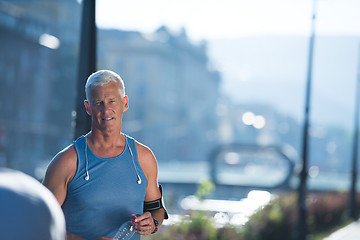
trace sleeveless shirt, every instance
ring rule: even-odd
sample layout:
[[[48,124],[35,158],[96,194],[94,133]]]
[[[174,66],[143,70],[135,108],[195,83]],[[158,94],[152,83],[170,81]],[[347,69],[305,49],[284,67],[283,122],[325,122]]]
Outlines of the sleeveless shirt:
[[[102,158],[95,155],[88,146],[85,137],[83,136],[74,141],[78,162],[77,169],[73,179],[70,183],[67,190],[67,195],[62,207],[65,216],[67,232],[68,231],[87,239],[93,239],[102,236],[113,237],[122,223],[131,220],[131,214],[142,214],[146,188],[148,183],[139,163],[137,153],[135,140],[127,135],[124,151],[119,155],[111,158]],[[85,181],[86,171],[86,164],[85,147],[86,149],[88,161],[89,181]],[[140,235],[134,234],[133,239],[140,239]],[[138,184],[138,179],[137,172],[141,178],[142,182]]]

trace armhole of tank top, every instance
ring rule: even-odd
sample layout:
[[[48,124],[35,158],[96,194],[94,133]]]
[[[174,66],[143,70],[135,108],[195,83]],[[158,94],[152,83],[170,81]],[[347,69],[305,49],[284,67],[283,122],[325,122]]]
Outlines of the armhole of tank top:
[[[128,144],[132,151],[134,156],[134,160],[135,159],[137,160],[135,161],[139,163],[138,157],[138,153],[136,144],[136,140],[134,138],[127,136],[126,137],[126,141],[128,141]]]
[[[76,162],[77,162],[76,166],[76,170],[74,175],[70,182],[69,181],[68,187],[68,189],[71,185],[74,179],[76,179],[77,175],[79,174],[80,168],[80,154],[82,142],[81,143],[80,137],[79,139],[73,142],[74,147],[76,154],[77,158],[76,156]],[[86,145],[86,141],[84,141],[85,143]],[[79,147],[80,149],[78,149]]]
[[[129,145],[133,150],[134,148],[133,152],[134,156],[134,160],[136,163],[136,165],[139,171],[141,171],[141,175],[146,178],[147,181],[147,179],[145,173],[143,170],[139,160],[138,155],[136,140],[134,138],[130,137],[127,136],[127,139],[129,143]]]

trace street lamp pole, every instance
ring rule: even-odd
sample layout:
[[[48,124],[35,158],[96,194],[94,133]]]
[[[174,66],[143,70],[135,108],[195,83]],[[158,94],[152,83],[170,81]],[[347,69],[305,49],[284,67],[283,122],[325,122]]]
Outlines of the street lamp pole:
[[[315,34],[316,7],[316,0],[313,0],[313,11],[311,24],[312,24],[310,40],[309,44],[308,65],[307,79],[306,88],[305,107],[304,118],[303,135],[302,162],[302,168],[300,174],[300,181],[298,191],[298,223],[296,237],[297,240],[305,240],[307,235],[307,226],[306,222],[307,218],[307,209],[306,202],[307,188],[308,166],[308,138],[310,118],[310,107],[311,85],[312,76],[313,58],[313,54]]]
[[[95,9],[96,5],[95,0],[86,0],[82,2],[83,6],[82,13],[81,31],[80,48],[79,58],[78,65],[78,73],[76,95],[76,104],[75,102],[76,110],[75,122],[74,137],[75,139],[80,136],[86,133],[90,130],[91,126],[90,119],[85,110],[84,103],[85,98],[86,98],[84,90],[85,84],[88,76],[92,73],[96,71],[96,28]]]
[[[359,86],[360,88],[360,44],[359,46],[359,52],[358,57],[359,61],[358,64],[358,73],[356,87],[355,105],[354,118],[354,133],[353,148],[352,169],[351,181],[350,196],[350,207],[349,212],[350,218],[351,218],[356,221],[358,220],[358,214],[356,197],[357,193],[356,189],[357,181],[358,156],[359,126],[359,119],[360,91]]]

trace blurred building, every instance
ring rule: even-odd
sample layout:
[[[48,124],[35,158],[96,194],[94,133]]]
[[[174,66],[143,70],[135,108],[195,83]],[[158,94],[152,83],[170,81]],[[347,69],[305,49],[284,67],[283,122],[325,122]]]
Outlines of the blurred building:
[[[38,171],[42,164],[46,165],[56,152],[72,139],[71,120],[71,114],[74,104],[74,91],[76,76],[77,50],[80,21],[80,4],[75,0],[58,1],[54,0],[50,1],[29,0],[25,1],[14,0],[0,2],[0,113],[0,166],[4,165],[8,167],[18,169],[27,173],[40,178],[43,173]]]
[[[209,69],[205,43],[195,44],[188,39],[185,30],[175,34],[165,27],[160,27],[156,32],[146,35],[136,32],[100,29],[98,33],[98,69],[112,69],[122,75],[126,88],[126,93],[129,97],[129,109],[124,116],[124,132],[137,138],[152,148],[159,161],[205,161],[214,147],[218,144],[217,131],[218,120],[215,110],[219,94],[220,74],[216,71]]]
[[[81,6],[76,0],[54,1],[31,0],[27,1],[13,0],[0,2],[0,68],[2,73],[0,79],[0,161],[0,165],[20,170],[39,178],[43,176],[43,170],[54,155],[62,148],[72,142],[72,112],[74,108],[77,70],[77,56],[80,32]],[[126,91],[130,99],[130,108],[124,116],[124,131],[150,146],[155,153],[159,161],[205,161],[217,142],[217,117],[214,109],[218,100],[220,77],[218,72],[209,69],[205,43],[195,44],[190,42],[184,30],[178,34],[174,33],[163,27],[154,33],[146,36],[138,32],[107,30],[100,29],[98,33],[98,69],[111,69],[119,73],[123,77],[126,84]]]

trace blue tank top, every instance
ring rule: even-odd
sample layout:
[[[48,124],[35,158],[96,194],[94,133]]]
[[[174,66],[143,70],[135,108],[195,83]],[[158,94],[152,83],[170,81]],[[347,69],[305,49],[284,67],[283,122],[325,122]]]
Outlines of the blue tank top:
[[[84,136],[83,136],[74,141],[74,145],[77,153],[78,161],[78,166],[74,177],[68,187],[67,195],[62,207],[65,216],[67,232],[68,231],[87,239],[93,239],[102,236],[113,237],[121,224],[127,221],[131,220],[131,214],[143,214],[143,204],[148,183],[139,163],[137,153],[135,140],[126,135],[126,143],[124,151],[118,156],[111,158],[101,158],[95,155],[88,146]],[[87,149],[89,180],[85,181],[86,171],[85,146]],[[140,240],[140,235],[134,234],[133,239]],[[138,179],[137,172],[141,178],[142,182],[138,184]],[[133,155],[132,160],[131,151]]]

